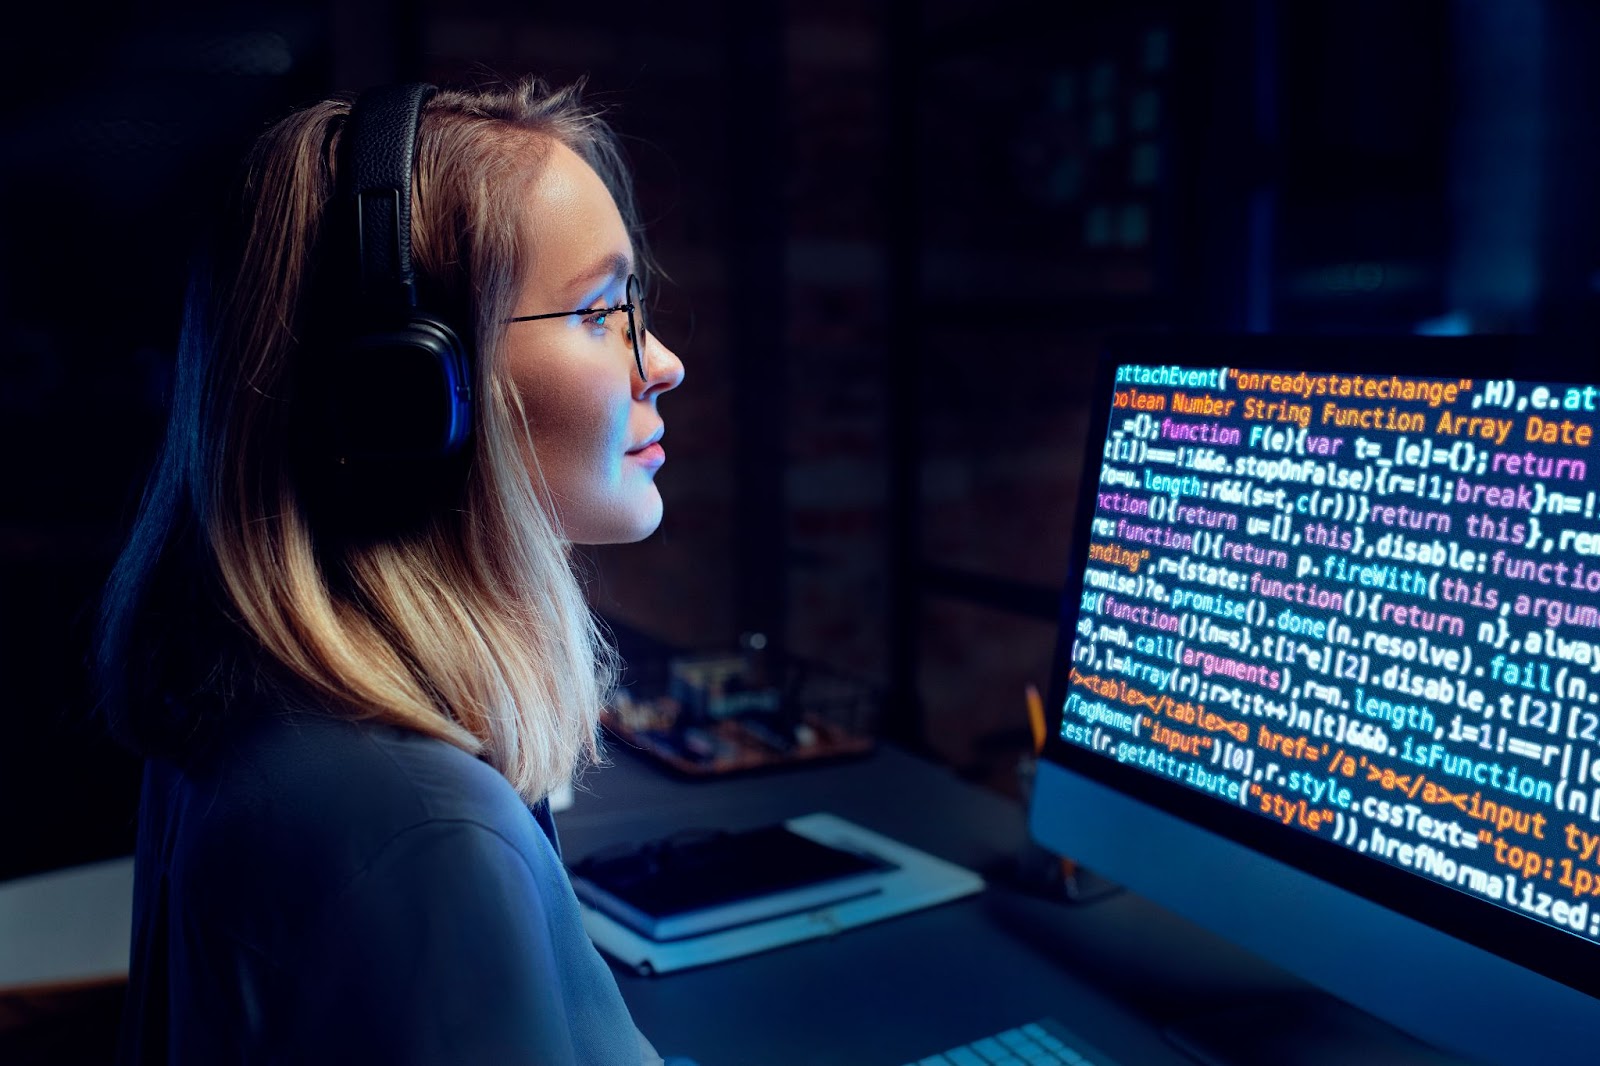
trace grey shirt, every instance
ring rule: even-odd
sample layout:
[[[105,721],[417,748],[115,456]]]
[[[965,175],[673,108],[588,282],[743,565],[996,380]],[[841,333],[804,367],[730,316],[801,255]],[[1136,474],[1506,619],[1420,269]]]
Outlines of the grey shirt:
[[[119,1059],[123,1063],[504,1063],[591,1066],[661,1062],[632,1021],[612,974],[587,937],[545,807],[531,812],[497,770],[445,742],[392,726],[352,722],[309,711],[269,710],[244,719],[182,765],[155,759],[146,762],[136,857],[133,948]]]

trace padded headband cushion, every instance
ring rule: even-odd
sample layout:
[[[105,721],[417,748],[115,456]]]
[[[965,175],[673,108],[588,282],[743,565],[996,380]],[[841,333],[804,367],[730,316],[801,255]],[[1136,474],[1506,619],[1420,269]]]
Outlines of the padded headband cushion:
[[[357,294],[373,314],[387,317],[416,305],[410,241],[411,193],[418,121],[423,104],[437,91],[431,84],[413,83],[369,89],[358,98],[347,121],[343,198],[350,207],[357,228],[358,256]]]

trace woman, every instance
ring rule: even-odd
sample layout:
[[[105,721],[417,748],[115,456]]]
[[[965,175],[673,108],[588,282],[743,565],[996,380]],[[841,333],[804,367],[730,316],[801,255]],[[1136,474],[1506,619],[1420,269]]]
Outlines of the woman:
[[[544,798],[597,756],[597,715],[614,677],[613,659],[571,570],[571,545],[641,540],[659,524],[660,397],[683,380],[680,360],[645,328],[636,273],[642,272],[628,182],[612,135],[573,90],[552,92],[531,79],[499,92],[471,93],[407,86],[311,105],[262,135],[189,290],[169,432],[132,537],[107,588],[96,656],[109,720],[117,736],[147,758],[136,860],[134,949],[120,1055],[124,1062],[659,1063],[631,1021],[611,974],[583,933]],[[403,175],[387,190],[371,175],[388,167]]]

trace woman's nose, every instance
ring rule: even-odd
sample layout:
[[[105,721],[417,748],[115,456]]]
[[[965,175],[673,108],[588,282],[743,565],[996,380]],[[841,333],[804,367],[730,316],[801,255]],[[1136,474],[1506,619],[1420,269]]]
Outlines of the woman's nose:
[[[644,367],[646,376],[640,398],[670,391],[681,385],[684,375],[684,367],[677,355],[652,332],[645,332]]]

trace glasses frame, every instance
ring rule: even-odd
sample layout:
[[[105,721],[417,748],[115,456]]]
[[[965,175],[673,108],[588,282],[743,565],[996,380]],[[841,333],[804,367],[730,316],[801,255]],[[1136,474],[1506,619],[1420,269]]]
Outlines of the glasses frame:
[[[588,315],[601,315],[624,312],[628,315],[628,331],[640,380],[646,381],[643,353],[645,328],[642,284],[635,274],[628,274],[625,284],[625,302],[611,307],[598,308],[590,307],[573,310],[512,317],[504,320],[506,324]]]

